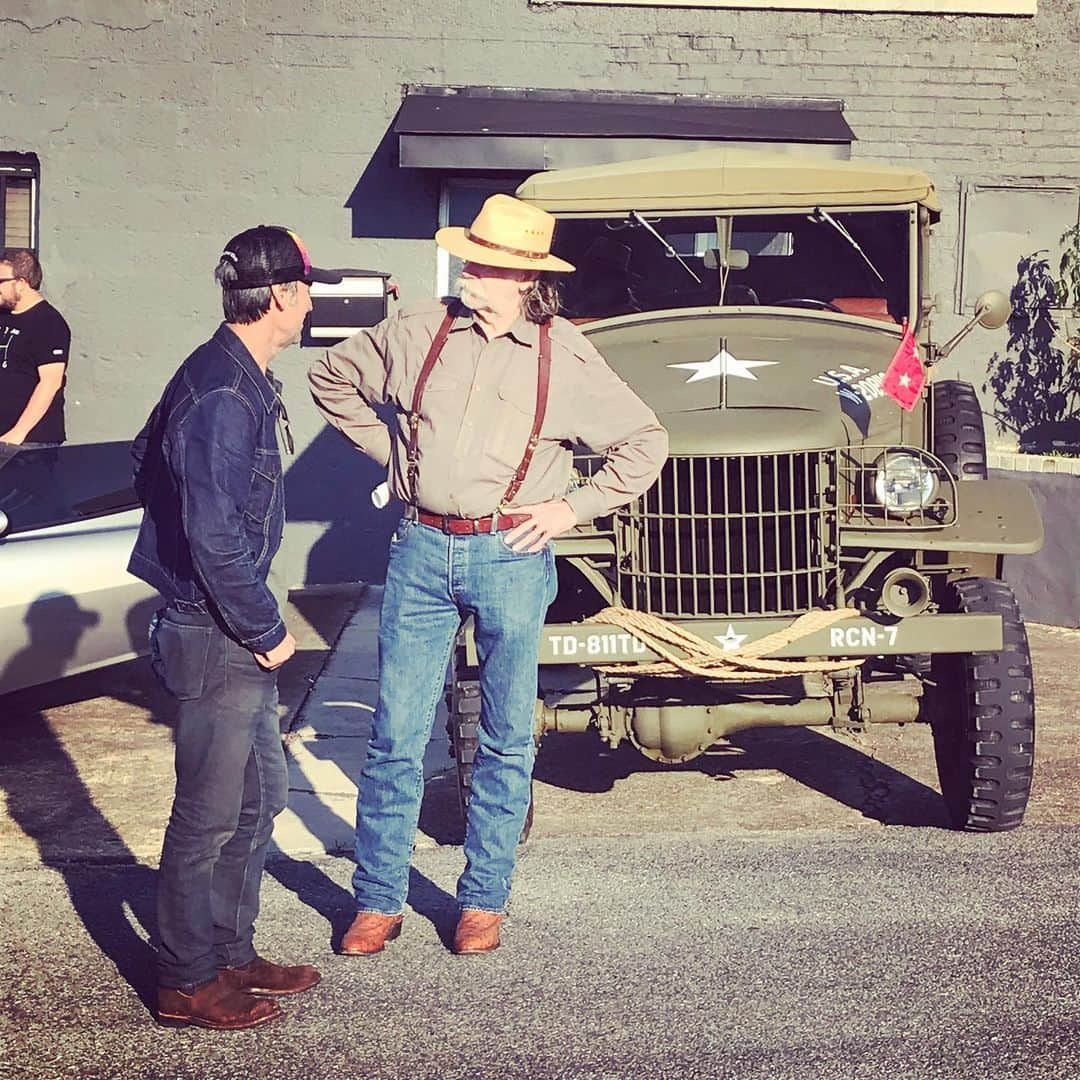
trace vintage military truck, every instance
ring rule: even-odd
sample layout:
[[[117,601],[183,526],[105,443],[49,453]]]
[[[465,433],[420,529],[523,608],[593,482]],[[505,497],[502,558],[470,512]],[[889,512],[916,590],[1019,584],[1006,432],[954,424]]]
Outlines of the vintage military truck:
[[[949,343],[934,343],[930,242],[940,208],[930,178],[910,168],[722,149],[539,174],[520,185],[518,196],[557,215],[556,251],[580,268],[565,281],[564,306],[614,368],[652,406],[670,433],[670,457],[656,485],[641,500],[558,541],[559,590],[542,637],[536,732],[594,730],[612,747],[627,740],[654,762],[686,763],[730,734],[752,727],[798,725],[860,730],[871,724],[925,722],[932,726],[940,784],[950,819],[959,828],[994,832],[1021,824],[1033,779],[1034,701],[1027,633],[1012,593],[1002,578],[1002,556],[1038,551],[1043,529],[1032,496],[1019,481],[988,478],[981,408],[971,385],[948,378],[947,354],[976,323],[996,329],[1009,313],[1000,293],[980,297],[974,317]],[[656,673],[657,650],[619,614],[691,632],[711,650],[737,657],[761,638],[786,630],[769,656],[798,662],[775,673],[752,669],[721,678]],[[466,626],[456,654],[449,723],[463,802],[467,801],[479,703],[474,649]],[[905,323],[913,329],[929,382],[910,413],[882,389],[884,373],[901,343]],[[586,482],[593,461],[584,450],[576,459],[579,482]]]

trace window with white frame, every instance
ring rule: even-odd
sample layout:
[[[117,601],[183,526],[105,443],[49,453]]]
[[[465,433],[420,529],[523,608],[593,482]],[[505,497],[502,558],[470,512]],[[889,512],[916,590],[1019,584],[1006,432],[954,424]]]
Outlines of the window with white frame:
[[[34,154],[0,152],[0,247],[18,247],[36,250],[38,246],[37,212],[38,208],[38,186],[40,175],[38,159]]]
[[[523,173],[496,177],[465,176],[445,178],[442,184],[439,209],[439,226],[469,226],[476,216],[486,198],[495,193],[512,194],[528,174]],[[452,293],[463,265],[463,261],[438,248],[437,287],[439,296],[446,296]]]
[[[993,288],[1008,294],[1017,277],[1018,262],[1037,252],[1045,252],[1052,272],[1056,277],[1063,249],[1062,236],[1080,223],[1080,182],[1047,178],[1003,178],[984,181],[967,180],[961,187],[961,221],[955,310],[959,314],[973,314],[975,300],[983,291]]]

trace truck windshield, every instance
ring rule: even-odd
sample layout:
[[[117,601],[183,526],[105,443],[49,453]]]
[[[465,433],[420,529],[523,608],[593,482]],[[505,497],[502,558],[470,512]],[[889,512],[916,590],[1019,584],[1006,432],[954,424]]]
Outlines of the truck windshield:
[[[656,216],[643,211],[617,217],[559,220],[554,251],[577,266],[577,272],[560,278],[565,315],[580,322],[638,312],[705,306],[774,305],[840,312],[899,323],[909,315],[909,220],[907,211],[836,211],[819,208],[796,214],[751,214],[729,218]],[[729,230],[730,268],[721,266],[722,233]]]

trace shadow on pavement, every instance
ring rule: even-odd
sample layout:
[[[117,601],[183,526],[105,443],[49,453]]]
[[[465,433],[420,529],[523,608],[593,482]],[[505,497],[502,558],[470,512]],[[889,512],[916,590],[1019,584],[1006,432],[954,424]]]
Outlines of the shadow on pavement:
[[[433,777],[426,782],[419,823],[419,830],[438,845],[460,846],[464,840],[464,824],[460,810],[456,776],[453,768],[449,767],[447,772]]]
[[[368,589],[368,584],[358,582],[353,585],[334,586],[331,591],[323,592],[317,589],[291,591],[289,597],[290,605],[294,607],[327,644],[327,650],[318,650],[326,654],[336,641],[349,617]],[[342,607],[342,597],[349,598],[347,605]]]
[[[332,948],[337,951],[341,938],[348,927],[355,913],[355,904],[351,893],[342,887],[314,864],[276,851],[266,862],[266,873],[295,895],[300,902],[325,919],[329,923]]]
[[[48,612],[55,613],[59,601],[68,615],[59,625],[32,605],[26,620],[31,638],[4,668],[30,663],[53,681],[0,697],[0,789],[6,797],[6,817],[36,846],[39,862],[62,875],[74,910],[97,947],[110,959],[150,1012],[156,1007],[156,942],[155,870],[131,850],[117,826],[97,804],[91,787],[63,742],[65,735],[77,740],[79,754],[98,755],[89,783],[105,784],[115,812],[119,799],[135,800],[127,819],[116,820],[129,830],[137,827],[147,811],[127,785],[131,768],[138,769],[142,794],[173,790],[172,754],[156,737],[152,746],[139,741],[139,732],[154,724],[173,729],[176,706],[156,681],[145,658],[66,678],[59,677],[75,654],[83,630],[94,624],[94,613],[82,610],[74,597],[48,597]],[[293,600],[298,610],[327,643],[334,641],[352,608],[338,597],[317,595]],[[300,649],[279,681],[282,702],[294,709],[307,693],[328,649]],[[133,707],[118,730],[84,728],[74,707],[101,697]],[[133,645],[147,634],[147,602],[141,601],[130,609],[126,622]],[[93,723],[101,722],[100,710],[94,710]]]
[[[339,952],[341,940],[356,914],[356,904],[352,893],[339,885],[312,863],[278,853],[267,861],[266,872],[297,897],[305,905],[324,918],[329,924],[331,949]],[[414,868],[410,867],[407,903],[418,914],[431,922],[442,939],[448,943],[452,936],[457,916],[456,902],[452,896]]]
[[[8,695],[3,702],[2,723],[3,754],[0,758],[0,785],[6,796],[7,815],[36,845],[41,863],[62,875],[73,907],[94,942],[151,1011],[155,1003],[154,955],[149,941],[156,932],[153,897],[153,870],[139,863],[109,819],[98,808],[77,767],[45,715],[45,710],[92,697],[101,692],[101,675],[93,673]],[[58,625],[35,618],[36,601],[26,616],[31,633],[29,644],[12,657],[8,665],[30,664],[57,679],[75,654],[81,633],[96,622],[71,596],[64,599],[70,617]],[[154,723],[171,724],[164,695],[131,687],[130,696],[123,692],[134,665],[125,673],[109,672],[110,692],[149,711]],[[77,865],[76,857],[90,851],[98,868]],[[101,868],[101,864],[126,866],[122,872]],[[55,611],[57,597],[50,597],[49,612]],[[141,935],[129,920],[129,913],[142,930]]]
[[[414,868],[410,866],[408,901],[413,910],[430,921],[444,944],[449,948],[456,926],[458,911],[456,899]]]
[[[691,762],[673,766],[654,763],[625,743],[612,752],[591,735],[551,733],[545,737],[536,760],[535,778],[550,785],[574,791],[599,793],[611,790],[616,782],[637,773],[673,770],[695,772],[721,780],[736,778],[739,774],[761,770],[778,770],[800,783],[883,824],[946,828],[950,827],[940,793],[856,748],[807,728],[749,730],[732,736],[716,749]]]

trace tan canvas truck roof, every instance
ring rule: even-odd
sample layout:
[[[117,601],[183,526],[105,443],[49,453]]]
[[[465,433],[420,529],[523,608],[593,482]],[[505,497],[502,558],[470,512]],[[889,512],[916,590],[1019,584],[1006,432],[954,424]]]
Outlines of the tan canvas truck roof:
[[[812,207],[823,204],[852,206],[919,203],[936,212],[941,208],[932,183],[926,174],[913,168],[866,161],[839,161],[753,151],[719,148],[623,162],[538,173],[524,181],[516,190],[519,197],[552,212],[614,212],[634,210],[716,210],[763,207]]]

